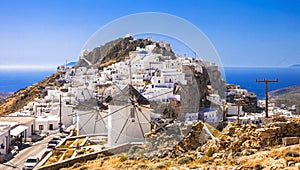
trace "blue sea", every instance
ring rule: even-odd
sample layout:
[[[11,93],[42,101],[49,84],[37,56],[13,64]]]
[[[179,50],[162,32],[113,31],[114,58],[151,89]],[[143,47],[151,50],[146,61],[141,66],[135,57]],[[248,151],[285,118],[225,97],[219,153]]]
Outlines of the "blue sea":
[[[265,92],[265,83],[256,83],[255,80],[258,79],[274,79],[278,78],[279,82],[277,83],[269,83],[269,91],[285,87],[296,85],[300,85],[300,68],[250,68],[242,67],[244,68],[232,67],[224,67],[225,75],[221,75],[226,79],[226,83],[237,84],[251,92],[255,92],[260,99],[264,98]],[[52,75],[55,71],[47,70],[0,70],[0,92],[14,92],[22,88],[26,87],[42,80],[46,77]]]
[[[54,72],[54,70],[0,70],[0,92],[15,92],[22,88],[26,87],[42,80],[48,76],[52,75]]]
[[[256,79],[261,80],[265,78],[265,79],[276,80],[274,79],[278,78],[278,82],[276,83],[269,83],[269,91],[270,91],[290,86],[299,85],[300,85],[300,68],[294,68],[290,67],[282,68],[250,68],[226,67],[228,68],[224,68],[225,73],[226,83],[231,84],[236,84],[242,86],[240,87],[246,89],[250,92],[254,92],[257,94],[258,98],[263,99],[265,96],[265,83],[258,83],[257,84]]]

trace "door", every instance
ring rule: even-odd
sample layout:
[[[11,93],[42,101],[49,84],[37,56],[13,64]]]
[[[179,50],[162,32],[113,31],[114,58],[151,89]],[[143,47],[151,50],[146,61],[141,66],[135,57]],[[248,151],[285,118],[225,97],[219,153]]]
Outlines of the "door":
[[[49,130],[53,130],[53,124],[49,124]]]

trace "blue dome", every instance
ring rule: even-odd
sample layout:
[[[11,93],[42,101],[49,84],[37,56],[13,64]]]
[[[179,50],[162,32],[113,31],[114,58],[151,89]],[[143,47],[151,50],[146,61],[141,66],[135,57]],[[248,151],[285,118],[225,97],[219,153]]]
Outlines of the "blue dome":
[[[148,53],[144,50],[142,50],[137,53],[139,54],[146,54]]]

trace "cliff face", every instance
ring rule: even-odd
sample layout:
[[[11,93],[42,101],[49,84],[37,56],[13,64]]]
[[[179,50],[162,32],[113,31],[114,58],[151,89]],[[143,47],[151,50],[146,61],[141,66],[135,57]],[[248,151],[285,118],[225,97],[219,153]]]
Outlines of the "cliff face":
[[[21,109],[25,106],[31,101],[40,96],[38,95],[41,93],[45,86],[54,86],[55,84],[55,80],[59,78],[59,73],[54,73],[54,74],[46,78],[40,82],[19,90],[8,97],[0,101],[0,115],[6,115],[17,111]]]

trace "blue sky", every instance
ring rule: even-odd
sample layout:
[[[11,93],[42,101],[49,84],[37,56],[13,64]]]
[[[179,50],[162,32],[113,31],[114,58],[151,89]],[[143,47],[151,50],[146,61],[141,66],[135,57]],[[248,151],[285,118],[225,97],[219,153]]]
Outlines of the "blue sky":
[[[187,20],[199,28],[210,40],[218,52],[224,66],[235,66],[280,67],[288,66],[295,63],[300,63],[300,1],[292,0],[228,0],[224,1],[204,0],[177,1],[157,0],[148,1],[140,0],[117,1],[83,0],[59,0],[39,1],[29,0],[25,1],[19,0],[0,0],[0,66],[7,65],[21,66],[26,65],[44,67],[44,65],[52,67],[64,63],[66,59],[70,61],[77,60],[79,54],[85,43],[93,33],[106,24],[120,17],[135,13],[148,12],[160,12],[172,14]]]

